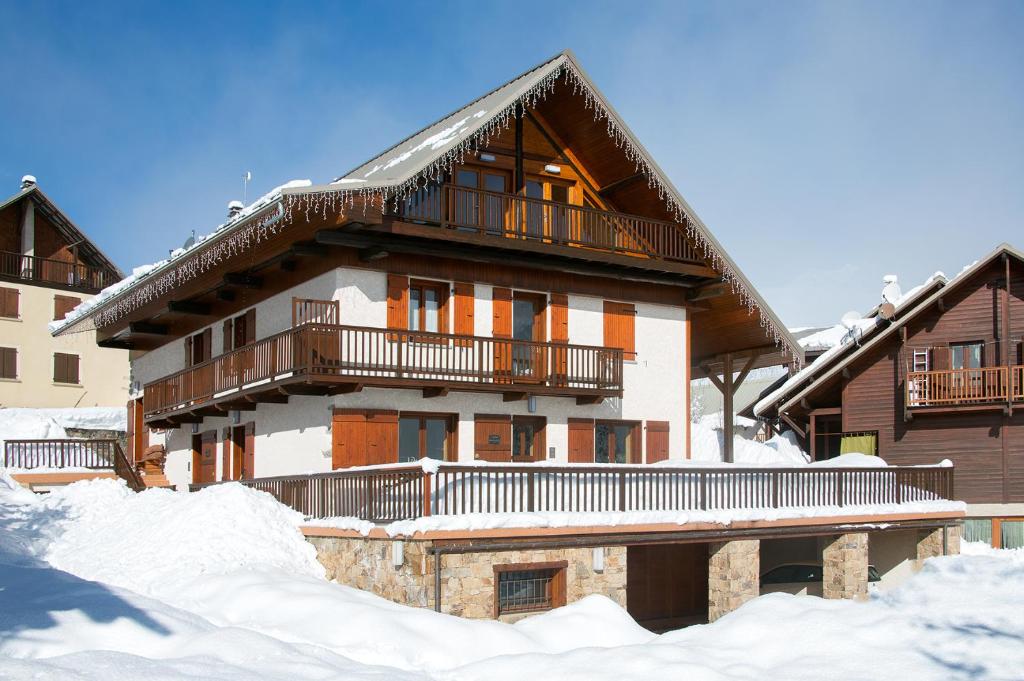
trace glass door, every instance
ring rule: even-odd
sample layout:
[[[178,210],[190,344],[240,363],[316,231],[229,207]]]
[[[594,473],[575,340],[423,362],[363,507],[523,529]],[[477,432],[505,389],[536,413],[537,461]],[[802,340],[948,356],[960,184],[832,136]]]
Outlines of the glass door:
[[[546,297],[541,294],[536,294],[516,292],[513,297],[512,312],[513,362],[513,375],[517,381],[530,382],[542,382],[546,375],[546,355],[543,343],[546,339]]]
[[[982,358],[983,344],[979,342],[950,344],[950,366],[954,371],[951,382],[955,395],[961,399],[978,399],[986,396],[986,389],[990,387],[994,390],[997,386],[986,386],[982,369]]]

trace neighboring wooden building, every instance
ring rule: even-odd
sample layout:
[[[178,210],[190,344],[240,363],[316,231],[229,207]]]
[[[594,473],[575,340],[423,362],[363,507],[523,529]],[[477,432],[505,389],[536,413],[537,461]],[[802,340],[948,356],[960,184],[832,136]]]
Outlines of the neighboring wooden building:
[[[122,272],[70,220],[41,190],[32,176],[25,176],[19,192],[0,202],[0,407],[53,407],[114,406],[124,404],[128,397],[129,371],[128,354],[124,349],[97,348],[94,334],[78,334],[55,338],[50,334],[49,323],[61,320],[76,306],[122,278]]]
[[[754,412],[761,418],[776,419],[802,436],[815,459],[830,458],[845,449],[871,449],[891,464],[914,465],[949,459],[956,465],[956,496],[972,504],[969,513],[978,516],[1024,516],[1024,292],[1024,254],[1005,243],[951,280],[937,276],[902,305],[890,321],[875,315],[877,323],[858,339],[822,356],[757,405]],[[1007,526],[1007,532],[1020,532],[1015,526]]]

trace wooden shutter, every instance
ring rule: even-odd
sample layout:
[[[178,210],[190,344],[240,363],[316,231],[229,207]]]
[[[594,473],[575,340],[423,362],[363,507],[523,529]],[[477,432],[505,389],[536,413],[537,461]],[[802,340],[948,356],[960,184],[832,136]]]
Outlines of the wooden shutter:
[[[75,308],[81,302],[80,298],[72,296],[54,295],[54,321],[63,320],[69,312]]]
[[[11,318],[19,318],[19,305],[20,293],[18,289],[8,288],[0,288],[0,317]]]
[[[510,383],[512,379],[512,343],[503,341],[512,337],[512,290],[507,288],[494,288],[492,294],[492,338],[497,339],[493,343],[493,362],[494,382],[499,383]]]
[[[669,434],[670,424],[666,421],[647,421],[646,449],[647,453],[647,463],[654,463],[669,459]]]
[[[192,366],[193,362],[193,338],[190,336],[184,339],[185,361],[185,368]]]
[[[0,348],[0,378],[13,379],[17,379],[17,350],[14,348]]]
[[[366,412],[362,410],[335,410],[332,420],[332,468],[336,469],[367,464],[368,460],[366,449]]]
[[[568,459],[570,463],[594,463],[595,458],[594,451],[594,419],[579,419],[569,418],[568,423]]]
[[[135,400],[130,399],[127,403],[126,436],[126,445],[127,449],[126,456],[129,462],[135,462],[141,456],[142,452],[137,452],[135,438],[135,423]]]
[[[631,360],[636,358],[635,345],[635,320],[636,312],[634,304],[604,301],[604,343],[606,347],[619,348],[623,349],[624,359]]]
[[[366,413],[365,435],[366,439],[365,449],[368,464],[373,465],[377,464],[394,463],[398,461],[398,411],[373,410]]]
[[[202,351],[202,357],[204,362],[210,360],[212,357],[212,328],[207,328],[201,333]]]
[[[75,384],[79,383],[79,356],[65,353],[54,353],[54,382],[63,383]]]
[[[388,274],[387,279],[387,328],[403,330],[408,328],[408,295],[409,280],[407,276],[394,274]]]
[[[475,438],[474,443],[474,455],[477,460],[497,462],[510,462],[512,458],[511,440],[512,436],[512,417],[508,415],[494,415],[474,414],[474,421]]]
[[[232,320],[230,318],[223,321],[222,349],[222,353],[230,352],[233,348],[232,338],[233,330]]]
[[[558,345],[566,345],[569,339],[568,332],[568,298],[567,294],[552,293],[550,297],[551,333],[551,343]],[[560,347],[553,347],[552,365],[554,374],[552,378],[554,385],[563,386],[568,384],[568,348]]]
[[[931,370],[948,370],[951,366],[950,349],[947,347],[937,347],[931,349]]]
[[[69,383],[78,384],[80,383],[80,360],[78,355],[69,354],[67,357],[67,374]]]
[[[245,344],[249,344],[255,342],[256,338],[256,311],[254,307],[244,314],[245,334]]]
[[[221,480],[230,480],[234,479],[232,476],[231,463],[232,459],[231,452],[231,427],[224,427],[222,431],[222,463]]]
[[[475,306],[474,285],[471,283],[455,282],[454,287],[454,334],[470,336],[475,335]],[[472,345],[471,341],[460,341],[462,345]]]
[[[242,479],[250,479],[254,478],[254,434],[255,426],[254,422],[245,423],[244,430],[244,443],[242,469]]]

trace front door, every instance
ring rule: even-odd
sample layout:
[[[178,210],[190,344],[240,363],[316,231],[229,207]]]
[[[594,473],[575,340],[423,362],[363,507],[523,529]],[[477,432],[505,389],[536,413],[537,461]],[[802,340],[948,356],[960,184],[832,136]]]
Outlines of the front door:
[[[982,370],[982,360],[983,344],[979,342],[954,344],[950,344],[950,366],[954,371],[951,383],[955,398],[966,401],[974,401],[987,397],[986,389],[991,390],[995,395],[996,385],[986,387]]]
[[[530,462],[543,460],[545,456],[545,429],[546,421],[545,417],[523,416],[514,416],[512,426],[512,462]]]
[[[216,482],[216,431],[211,431],[193,437],[193,456],[192,481],[196,484]]]
[[[513,300],[512,320],[513,352],[513,375],[516,382],[543,382],[547,374],[547,352],[543,344],[546,339],[546,297],[538,294],[515,292]]]

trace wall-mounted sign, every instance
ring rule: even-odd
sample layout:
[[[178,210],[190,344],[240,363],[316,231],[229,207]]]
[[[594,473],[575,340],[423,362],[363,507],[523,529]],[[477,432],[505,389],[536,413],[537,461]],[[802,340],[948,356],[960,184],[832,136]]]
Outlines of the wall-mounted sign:
[[[496,434],[489,434],[488,437],[488,445],[501,445],[501,439],[500,435]]]

